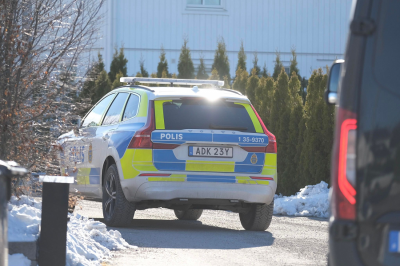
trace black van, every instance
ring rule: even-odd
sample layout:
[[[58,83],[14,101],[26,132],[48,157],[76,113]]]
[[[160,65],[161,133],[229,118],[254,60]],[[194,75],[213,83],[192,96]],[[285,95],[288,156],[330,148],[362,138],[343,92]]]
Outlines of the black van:
[[[400,265],[400,14],[400,0],[358,0],[354,8],[344,62],[337,62],[332,66],[327,90],[325,96],[328,103],[337,105],[335,137],[332,160],[331,183],[333,188],[331,198],[331,213],[329,233],[329,265]]]

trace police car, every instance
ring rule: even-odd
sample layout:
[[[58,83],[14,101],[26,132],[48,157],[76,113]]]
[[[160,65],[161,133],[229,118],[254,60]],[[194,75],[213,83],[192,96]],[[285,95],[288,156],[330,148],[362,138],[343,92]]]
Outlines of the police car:
[[[131,85],[118,88],[105,95],[84,117],[78,130],[64,135],[59,138],[61,146],[60,158],[61,172],[65,175],[74,176],[76,181],[71,187],[72,193],[77,191],[88,198],[101,200],[105,223],[110,226],[124,226],[130,223],[136,210],[161,207],[172,209],[179,220],[198,220],[204,209],[221,210],[228,210],[239,213],[240,221],[246,230],[266,230],[270,224],[273,212],[273,200],[277,185],[277,149],[275,136],[269,132],[248,99],[237,91],[220,88],[224,81],[141,78],[129,77],[120,80]],[[169,84],[170,87],[149,87],[135,84]]]

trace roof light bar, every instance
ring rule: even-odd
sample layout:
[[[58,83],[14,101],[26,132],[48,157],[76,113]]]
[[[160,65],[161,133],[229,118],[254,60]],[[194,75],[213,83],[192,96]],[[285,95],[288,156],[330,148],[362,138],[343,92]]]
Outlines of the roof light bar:
[[[207,80],[185,79],[177,79],[157,78],[153,78],[131,77],[121,77],[119,82],[132,83],[136,83],[134,82],[149,84],[167,84],[188,85],[205,85],[207,84],[221,87],[224,86],[224,81],[212,80]]]

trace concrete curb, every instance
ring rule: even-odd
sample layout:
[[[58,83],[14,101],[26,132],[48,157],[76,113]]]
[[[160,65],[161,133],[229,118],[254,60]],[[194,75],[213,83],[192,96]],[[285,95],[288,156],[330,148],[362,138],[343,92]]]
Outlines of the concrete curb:
[[[15,254],[21,253],[25,256],[30,260],[32,261],[30,266],[36,266],[37,264],[37,251],[38,247],[37,245],[37,241],[34,241],[30,242],[8,242],[8,251],[10,255]]]

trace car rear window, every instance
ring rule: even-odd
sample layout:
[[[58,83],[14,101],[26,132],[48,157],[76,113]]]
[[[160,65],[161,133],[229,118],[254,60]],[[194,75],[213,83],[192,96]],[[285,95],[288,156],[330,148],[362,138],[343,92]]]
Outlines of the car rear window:
[[[193,100],[179,100],[165,101],[163,104],[163,108],[165,129],[170,130],[197,129],[233,130],[247,132],[256,133],[255,127],[251,118],[244,104],[223,101],[221,100],[213,102],[195,99]]]

